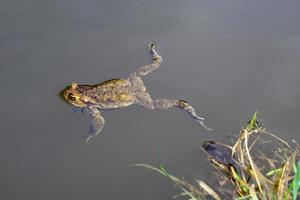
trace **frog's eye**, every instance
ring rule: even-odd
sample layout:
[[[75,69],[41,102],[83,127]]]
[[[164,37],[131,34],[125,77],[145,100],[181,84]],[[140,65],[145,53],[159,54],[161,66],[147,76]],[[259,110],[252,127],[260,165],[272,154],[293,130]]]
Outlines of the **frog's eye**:
[[[76,99],[76,97],[71,93],[70,92],[67,96],[68,99],[72,101],[75,101]]]

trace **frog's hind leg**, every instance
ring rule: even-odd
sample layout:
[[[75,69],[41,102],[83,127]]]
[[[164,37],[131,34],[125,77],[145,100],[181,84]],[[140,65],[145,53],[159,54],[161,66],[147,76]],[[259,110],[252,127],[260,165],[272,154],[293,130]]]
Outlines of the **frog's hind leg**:
[[[145,65],[139,68],[134,72],[131,75],[130,73],[130,77],[137,76],[144,76],[152,72],[158,68],[162,62],[162,58],[161,57],[157,52],[155,49],[156,45],[157,44],[151,43],[149,43],[148,46],[148,50],[151,55],[152,59],[152,63],[147,65]]]
[[[91,122],[90,127],[89,134],[86,138],[86,142],[89,142],[89,140],[99,134],[102,130],[104,126],[105,122],[105,121],[98,108],[92,107],[87,109],[91,117]]]
[[[204,124],[205,118],[201,117],[197,114],[192,106],[187,102],[183,100],[169,99],[164,98],[155,100],[152,100],[151,96],[146,92],[142,92],[141,94],[137,95],[137,100],[136,104],[143,106],[149,109],[157,110],[168,109],[172,107],[176,107],[181,109],[188,113],[190,117],[191,117],[200,125],[204,128],[211,131],[212,129],[208,127]]]

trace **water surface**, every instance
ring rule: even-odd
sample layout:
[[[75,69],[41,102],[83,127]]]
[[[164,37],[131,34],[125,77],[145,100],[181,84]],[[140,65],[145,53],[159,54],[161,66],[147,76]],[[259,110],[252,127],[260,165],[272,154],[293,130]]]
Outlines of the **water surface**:
[[[152,200],[169,199],[179,191],[167,180],[159,175],[140,168],[127,168],[130,164],[144,162],[156,165],[163,163],[175,174],[180,176],[206,178],[208,173],[206,163],[200,151],[202,141],[210,139],[227,142],[229,134],[235,134],[254,111],[258,110],[265,126],[272,132],[288,140],[295,139],[299,142],[300,138],[298,130],[300,101],[300,25],[300,1],[259,0],[245,1],[232,0],[220,1],[211,0],[195,1],[124,0],[120,1],[38,0],[21,1],[13,0],[1,0],[0,5],[0,125],[1,129],[0,150],[0,198],[12,200],[24,199],[63,200],[135,199]],[[72,108],[58,97],[59,91],[72,82],[91,84],[115,77],[125,77],[134,70],[151,61],[145,50],[146,44],[151,41],[159,42],[159,51],[165,61],[159,69],[144,79],[153,98],[163,97],[187,99],[201,115],[207,118],[207,124],[216,130],[212,133],[204,130],[180,110],[152,111],[136,106],[104,113],[106,124],[102,134],[88,144],[83,143],[89,127],[88,115],[72,114]]]

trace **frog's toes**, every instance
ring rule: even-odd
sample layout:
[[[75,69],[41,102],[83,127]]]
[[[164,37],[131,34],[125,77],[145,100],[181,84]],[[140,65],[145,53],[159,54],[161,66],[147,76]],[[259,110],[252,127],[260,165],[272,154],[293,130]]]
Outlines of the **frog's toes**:
[[[81,108],[75,107],[73,108],[72,109],[73,114],[77,114],[76,113],[79,109],[83,115],[86,111],[86,108],[84,107]]]
[[[77,114],[75,113],[80,109],[77,107],[73,107],[72,110],[73,114]]]
[[[152,43],[148,43],[147,48],[148,51],[153,51],[154,49],[157,45],[156,44],[151,42]]]
[[[92,137],[92,135],[91,137],[90,135],[86,137],[85,142],[88,143]]]
[[[96,135],[88,135],[85,139],[86,144],[87,143]]]
[[[212,131],[213,131],[213,129],[206,126],[204,122],[206,120],[199,119],[194,120],[200,125],[207,130]],[[204,118],[203,117],[203,119],[204,119]]]
[[[86,112],[86,108],[85,107],[81,107],[83,108],[80,108],[81,113],[84,114]]]

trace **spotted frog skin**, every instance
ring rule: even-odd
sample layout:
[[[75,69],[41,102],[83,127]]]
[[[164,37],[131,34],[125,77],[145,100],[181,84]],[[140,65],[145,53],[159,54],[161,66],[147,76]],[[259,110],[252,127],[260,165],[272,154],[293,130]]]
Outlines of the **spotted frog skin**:
[[[155,49],[156,45],[151,42],[148,46],[148,50],[152,57],[152,63],[139,68],[134,72],[130,74],[128,78],[124,79],[111,79],[95,85],[84,85],[73,83],[65,88],[61,93],[64,100],[78,108],[88,112],[91,117],[91,122],[89,134],[86,139],[87,142],[93,137],[97,135],[102,131],[105,122],[101,112],[103,110],[108,110],[125,107],[135,104],[140,105],[146,108],[154,110],[169,109],[167,108],[176,107],[185,111],[199,124],[207,130],[213,130],[204,125],[204,118],[197,115],[193,108],[187,101],[175,99],[167,99],[165,98],[153,100],[149,93],[147,91],[141,78],[155,70],[161,65],[162,59]]]

